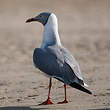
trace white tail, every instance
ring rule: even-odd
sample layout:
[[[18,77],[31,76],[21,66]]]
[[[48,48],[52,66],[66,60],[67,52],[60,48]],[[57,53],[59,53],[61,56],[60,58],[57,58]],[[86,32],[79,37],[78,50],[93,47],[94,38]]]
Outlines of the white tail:
[[[85,87],[89,87],[88,86],[85,82],[84,85]]]

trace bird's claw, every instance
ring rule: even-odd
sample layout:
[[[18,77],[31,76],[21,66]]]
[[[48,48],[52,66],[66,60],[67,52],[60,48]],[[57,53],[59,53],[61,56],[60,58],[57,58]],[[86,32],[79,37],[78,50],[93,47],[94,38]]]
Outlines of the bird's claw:
[[[67,102],[69,101],[65,100],[61,102],[59,102],[56,104],[60,104],[69,103]]]
[[[40,104],[38,105],[46,105],[53,104],[51,100],[49,99],[47,99],[47,100]]]

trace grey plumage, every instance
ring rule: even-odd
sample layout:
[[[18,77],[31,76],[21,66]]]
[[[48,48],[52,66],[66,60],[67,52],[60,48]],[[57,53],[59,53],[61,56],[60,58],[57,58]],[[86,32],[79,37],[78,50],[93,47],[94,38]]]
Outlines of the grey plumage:
[[[44,25],[47,23],[48,19],[51,14],[52,13],[46,12],[42,12],[44,13],[41,13],[35,17],[35,19]]]
[[[77,73],[74,72],[74,68],[72,69],[70,65],[70,62],[74,60],[74,61],[76,60],[72,58],[74,57],[67,58],[70,56],[72,56],[72,55],[68,53],[67,49],[66,49],[63,47],[59,47],[56,45],[52,46],[50,46],[43,49],[39,48],[36,48],[33,55],[33,59],[35,66],[45,73],[46,73],[52,77],[53,77],[60,80],[65,83],[69,85],[71,83],[75,82],[75,81],[80,84],[83,84],[83,80],[79,77],[76,77],[80,75],[80,73],[75,74]],[[74,64],[76,65],[72,64],[75,66],[77,67],[75,68],[78,68],[78,64]]]
[[[59,47],[56,45],[52,46],[49,46],[43,49],[41,48],[37,48],[34,50],[33,59],[34,65],[43,72],[49,75],[50,76],[55,78],[66,84],[67,84],[73,87],[83,91],[85,92],[88,92],[83,90],[87,89],[85,89],[82,87],[80,85],[84,85],[83,78],[82,80],[81,75],[78,63],[74,63],[76,62],[74,58],[69,52],[69,51],[62,46],[63,47]],[[89,94],[91,93],[90,91]],[[80,86],[80,88],[78,87]],[[78,86],[75,86],[76,85]]]
[[[43,40],[42,43],[41,48],[35,48],[33,56],[33,60],[35,67],[39,69],[43,72],[50,76],[51,77],[55,78],[59,80],[64,83],[89,94],[91,94],[91,92],[82,86],[87,86],[84,82],[82,76],[79,66],[79,65],[75,59],[72,55],[67,49],[63,47],[60,41],[59,35],[58,32],[57,18],[56,17],[53,13],[42,13],[40,14],[34,18],[27,20],[27,22],[36,21],[34,20],[41,22],[44,26]]]

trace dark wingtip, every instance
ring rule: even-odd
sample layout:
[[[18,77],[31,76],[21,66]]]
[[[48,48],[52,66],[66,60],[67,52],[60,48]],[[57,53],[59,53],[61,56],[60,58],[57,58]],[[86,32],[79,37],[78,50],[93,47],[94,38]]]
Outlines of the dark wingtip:
[[[74,82],[75,83],[71,83],[70,86],[79,90],[80,90],[89,94],[91,94],[93,93],[89,90],[76,83]]]

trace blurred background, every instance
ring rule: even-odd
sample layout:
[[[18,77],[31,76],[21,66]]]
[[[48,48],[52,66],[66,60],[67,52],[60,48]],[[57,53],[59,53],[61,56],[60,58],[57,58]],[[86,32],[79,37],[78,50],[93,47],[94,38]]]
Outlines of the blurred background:
[[[101,55],[105,52],[109,51],[110,47],[110,15],[110,1],[108,0],[105,1],[103,0],[91,0],[45,0],[47,1],[40,0],[0,0],[0,53],[0,58],[1,56],[0,64],[8,63],[26,63],[26,62],[30,63],[32,59],[32,53],[34,48],[36,47],[40,47],[41,42],[42,38],[43,27],[42,25],[38,23],[26,24],[25,22],[29,17],[33,17],[42,12],[46,11],[55,13],[58,18],[59,26],[59,31],[62,43],[69,49],[79,56],[83,56],[80,54],[88,54],[92,52],[93,57],[96,53],[100,55]],[[106,52],[105,55],[107,55]]]
[[[39,23],[35,23],[26,24],[25,22],[28,18],[33,17],[42,12],[50,12],[55,13],[58,18],[59,28],[59,32],[62,44],[67,48],[68,48],[78,61],[81,67],[82,72],[86,82],[90,85],[90,88],[94,91],[96,96],[99,97],[100,96],[99,91],[102,93],[102,99],[95,98],[91,99],[87,98],[91,103],[110,104],[110,94],[105,96],[106,98],[103,97],[104,91],[110,92],[109,86],[110,76],[109,74],[110,70],[110,0],[0,0],[0,79],[0,92],[0,96],[4,97],[8,94],[13,99],[5,98],[0,100],[2,105],[4,105],[4,100],[7,105],[11,104],[12,102],[16,100],[16,93],[18,94],[17,98],[21,100],[23,96],[17,92],[17,89],[23,91],[22,93],[28,94],[23,87],[27,90],[27,88],[32,87],[32,81],[36,82],[39,81],[45,85],[45,83],[40,80],[44,76],[34,76],[34,74],[40,72],[33,67],[32,57],[34,48],[40,47],[42,39],[43,26]],[[30,89],[30,94],[35,91]],[[13,97],[12,91],[14,90],[15,95]],[[19,84],[24,84],[24,86],[20,87]],[[5,93],[5,89],[8,91]],[[74,101],[74,98],[70,100]],[[10,100],[7,103],[6,100]],[[40,95],[39,99],[42,97]],[[45,82],[48,84],[48,81]],[[43,95],[46,97],[46,94]]]

